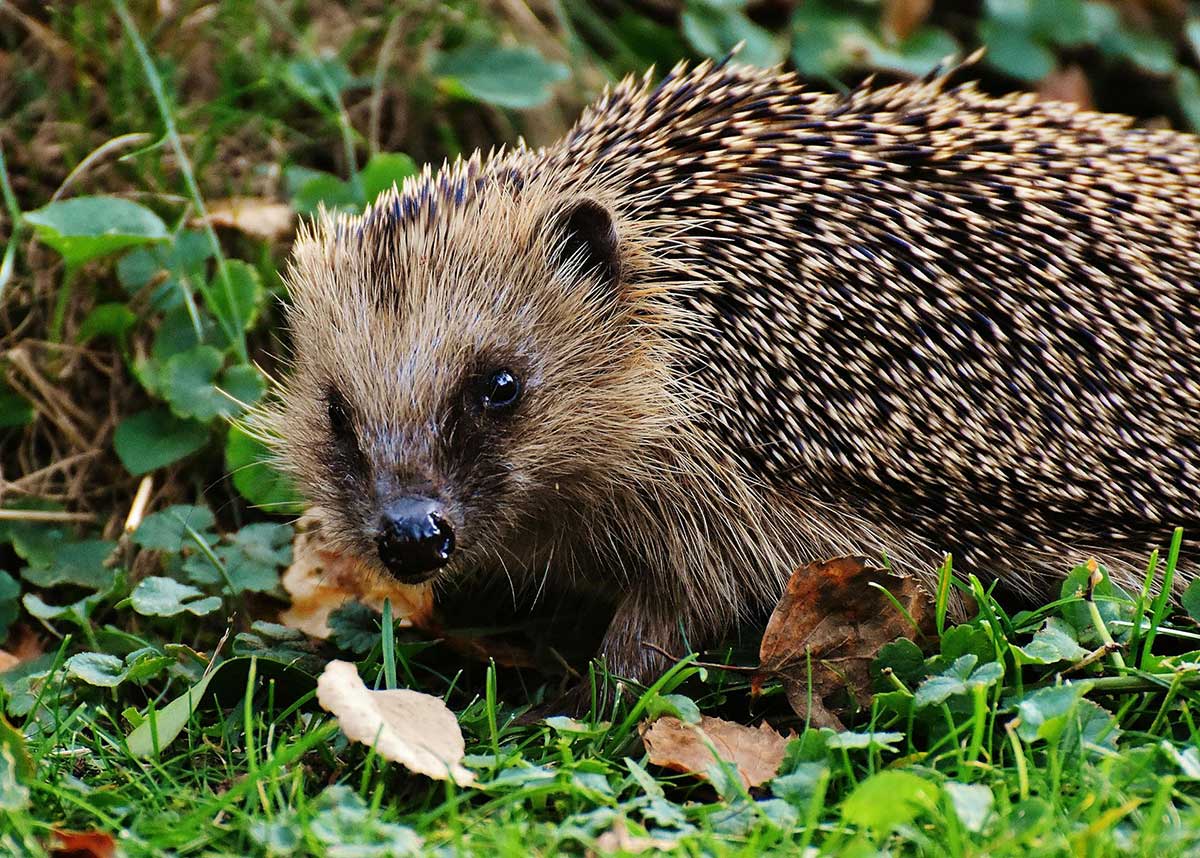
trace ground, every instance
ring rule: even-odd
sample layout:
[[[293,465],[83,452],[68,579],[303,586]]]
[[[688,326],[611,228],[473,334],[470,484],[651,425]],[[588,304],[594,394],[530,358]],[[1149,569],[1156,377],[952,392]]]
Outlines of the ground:
[[[941,580],[973,596],[973,618],[956,624],[934,604],[929,634],[881,648],[866,679],[876,693],[832,727],[805,720],[787,700],[798,678],[724,670],[720,663],[756,667],[760,629],[682,662],[649,689],[615,682],[593,667],[597,703],[581,718],[543,717],[564,683],[519,647],[453,633],[433,638],[362,606],[340,610],[324,643],[276,622],[287,603],[278,576],[293,560],[294,490],[264,462],[262,445],[229,422],[286,370],[277,297],[296,218],[321,206],[355,209],[420,165],[525,137],[534,145],[554,141],[605,83],[627,73],[740,48],[746,62],[787,62],[822,88],[923,73],[951,53],[988,48],[974,72],[990,92],[1025,89],[1181,129],[1200,125],[1200,19],[1186,2],[990,2],[965,6],[908,0],[820,2],[456,3],[93,0],[77,3],[0,2],[0,633],[0,854],[248,855],[571,854],[673,850],[682,855],[1200,855],[1200,589],[1188,589],[1176,605],[1155,595],[1177,572],[1171,545],[1149,561],[1146,588],[1124,594],[1097,569],[1063,567],[1062,599],[1022,610],[946,569]],[[315,678],[331,658],[355,662],[370,686],[413,688],[444,699],[460,723],[476,785],[459,787],[410,773],[350,741],[315,700]],[[650,761],[641,734],[660,716],[695,724],[702,715],[775,730],[787,740],[774,777],[749,789],[730,767],[680,773]]]

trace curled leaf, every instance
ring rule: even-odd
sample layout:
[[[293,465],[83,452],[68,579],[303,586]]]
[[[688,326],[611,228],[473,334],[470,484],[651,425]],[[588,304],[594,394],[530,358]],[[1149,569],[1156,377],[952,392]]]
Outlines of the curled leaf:
[[[315,519],[308,517],[299,524],[293,544],[292,563],[282,576],[282,588],[291,596],[292,606],[280,615],[280,623],[323,640],[330,636],[329,616],[348,601],[358,601],[376,610],[381,610],[385,599],[390,599],[394,617],[404,625],[420,624],[430,617],[433,607],[433,592],[430,585],[404,585],[387,581],[366,569],[353,557],[332,551],[326,547]]]
[[[469,785],[475,782],[474,774],[462,766],[465,743],[456,718],[440,698],[407,689],[372,691],[365,686],[352,663],[332,660],[318,679],[317,696],[319,704],[336,717],[344,734],[350,739],[373,747],[381,757],[401,764],[412,771],[439,780],[451,780],[460,785]]]
[[[732,764],[746,787],[759,786],[775,776],[783,759],[788,740],[765,722],[754,728],[710,716],[702,716],[698,724],[689,724],[672,716],[666,716],[640,728],[650,761],[663,767],[709,779],[709,772],[720,760]]]
[[[769,678],[781,680],[791,705],[798,714],[810,717],[814,725],[842,729],[841,721],[827,705],[826,698],[847,690],[856,699],[865,699],[871,692],[870,664],[882,646],[898,638],[914,638],[933,629],[932,601],[916,581],[872,566],[863,558],[844,557],[802,566],[794,572],[766,627],[760,649],[760,667],[754,681],[756,687]]]

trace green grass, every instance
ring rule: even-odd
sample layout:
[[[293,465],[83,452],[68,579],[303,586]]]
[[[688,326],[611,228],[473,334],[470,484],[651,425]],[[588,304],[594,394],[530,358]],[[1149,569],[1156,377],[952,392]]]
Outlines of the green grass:
[[[681,16],[567,0],[539,18],[507,3],[503,15],[477,4],[306,4],[276,0],[152,3],[13,4],[0,1],[0,637],[9,649],[35,633],[44,652],[0,677],[0,854],[47,855],[57,829],[108,831],[126,855],[586,854],[614,825],[670,843],[679,855],[786,855],[1087,856],[1200,854],[1200,590],[1189,589],[1179,607],[1153,595],[1176,573],[1177,544],[1133,595],[1064,567],[1063,599],[1019,612],[968,580],[979,614],[966,623],[940,622],[937,640],[888,645],[877,658],[876,696],[839,731],[813,729],[791,711],[778,684],[753,697],[744,675],[682,662],[649,690],[624,686],[611,705],[574,721],[534,717],[561,689],[556,676],[479,662],[354,607],[337,614],[333,639],[321,645],[270,622],[284,604],[277,576],[290,560],[295,493],[228,419],[267,392],[264,375],[281,372],[278,305],[288,236],[266,239],[196,221],[214,201],[237,195],[287,203],[304,215],[322,205],[355,209],[418,165],[525,135],[535,144],[552,142],[607,79],[748,42],[742,56],[763,62],[787,57],[819,85],[843,86],[874,70],[887,78],[930,68],[948,48],[992,47],[977,73],[992,92],[1047,84],[1062,65],[1079,65],[1097,106],[1200,124],[1200,82],[1194,67],[1197,28],[1163,12],[1138,30],[1109,17],[1100,4],[1053,0],[1033,11],[987,3],[973,16],[940,9],[911,34],[889,32],[872,2],[807,3],[793,16],[690,2]],[[313,699],[313,678],[330,657],[355,659],[369,682],[441,695],[458,715],[480,786],[460,789],[411,775],[346,741]],[[707,782],[649,765],[637,731],[652,716],[702,713],[796,732],[778,778],[750,794],[718,768]],[[705,659],[754,665],[755,629]],[[142,485],[149,513],[132,534],[122,526]],[[180,697],[204,683],[192,710],[170,730]]]
[[[927,661],[900,643],[881,653],[883,692],[850,732],[797,728],[779,777],[758,796],[714,772],[714,787],[647,765],[636,728],[649,712],[688,712],[692,700],[704,711],[748,715],[745,683],[727,674],[682,663],[646,692],[623,692],[612,708],[580,719],[520,722],[529,707],[527,691],[502,681],[512,673],[489,668],[474,677],[438,673],[438,652],[385,634],[361,660],[366,677],[411,677],[401,684],[448,696],[468,739],[468,762],[479,775],[480,787],[460,789],[407,774],[342,739],[334,723],[313,704],[310,682],[300,670],[271,674],[258,669],[280,654],[242,637],[233,649],[260,655],[227,661],[220,704],[204,702],[179,737],[157,756],[137,757],[129,752],[127,704],[148,697],[160,708],[196,678],[175,662],[145,685],[127,680],[114,690],[89,685],[92,674],[63,668],[69,641],[42,666],[44,679],[30,687],[6,677],[9,706],[20,715],[32,778],[0,769],[5,844],[16,854],[36,854],[50,826],[119,832],[125,854],[322,854],[334,842],[348,854],[402,854],[405,842],[462,854],[529,855],[583,850],[620,818],[677,843],[679,854],[794,854],[798,845],[810,845],[822,854],[1013,855],[1181,855],[1200,848],[1200,737],[1195,720],[1199,676],[1193,652],[1162,660],[1129,644],[1064,681],[1069,662],[1030,666],[1028,639],[1046,616],[1061,616],[1059,648],[1129,635],[1120,617],[1132,616],[1138,600],[1114,593],[1091,601],[1075,596],[1041,612],[1010,616],[990,600],[975,621],[948,628]],[[164,647],[160,637],[109,628],[95,630],[105,652]],[[756,706],[779,725],[789,720],[770,691]],[[1159,623],[1158,639],[1195,633]],[[1101,618],[1090,628],[1070,624],[1080,614]],[[1123,650],[1130,663],[1118,670],[1112,659]],[[932,694],[940,680],[952,693]]]

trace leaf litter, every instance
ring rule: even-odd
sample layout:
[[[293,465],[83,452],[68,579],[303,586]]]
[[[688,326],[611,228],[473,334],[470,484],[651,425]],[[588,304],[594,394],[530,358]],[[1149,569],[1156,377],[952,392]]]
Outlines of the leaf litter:
[[[865,558],[848,556],[807,564],[794,571],[783,595],[769,619],[760,648],[760,666],[752,682],[756,692],[767,679],[781,681],[792,709],[815,726],[843,730],[836,698],[848,692],[852,703],[868,700],[872,692],[871,664],[881,647],[899,638],[917,640],[933,633],[933,602],[914,578],[901,576],[872,565]]]
[[[643,723],[640,730],[651,763],[676,771],[693,774],[711,781],[710,769],[722,762],[732,764],[745,787],[757,787],[774,777],[782,763],[789,738],[779,733],[765,721],[755,728],[711,716],[702,716],[697,724],[690,724],[672,716],[663,716],[651,723]]]
[[[353,663],[336,660],[330,662],[318,680],[317,699],[321,706],[335,716],[343,733],[350,739],[371,746],[383,758],[401,764],[411,771],[439,780],[451,780],[462,787],[475,783],[475,775],[461,764],[465,754],[465,742],[456,717],[441,698],[407,689],[372,691],[365,686]]]

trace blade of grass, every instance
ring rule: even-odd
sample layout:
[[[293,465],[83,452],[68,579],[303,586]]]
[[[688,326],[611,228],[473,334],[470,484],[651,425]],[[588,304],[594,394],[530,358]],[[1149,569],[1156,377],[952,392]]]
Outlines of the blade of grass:
[[[189,158],[175,123],[174,114],[166,95],[162,80],[124,0],[111,0],[113,8],[134,48],[153,95],[166,136],[175,155],[191,201],[201,222],[214,256],[228,307],[234,316],[234,320],[226,319],[223,313],[214,313],[228,338],[233,344],[240,362],[248,362],[248,354],[244,329],[233,321],[241,317],[237,312],[238,306],[224,253],[212,225]],[[210,309],[216,307],[207,284],[199,284]]]
[[[395,649],[395,639],[393,615],[391,602],[389,598],[384,600],[381,625],[381,638],[383,665],[385,687],[390,690],[397,688],[397,679]]]
[[[1169,551],[1160,592],[1153,605],[1150,627],[1147,631],[1139,664],[1145,666],[1151,654],[1154,641],[1170,600],[1171,590],[1180,552],[1183,534],[1182,527],[1175,529]]]

